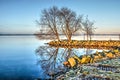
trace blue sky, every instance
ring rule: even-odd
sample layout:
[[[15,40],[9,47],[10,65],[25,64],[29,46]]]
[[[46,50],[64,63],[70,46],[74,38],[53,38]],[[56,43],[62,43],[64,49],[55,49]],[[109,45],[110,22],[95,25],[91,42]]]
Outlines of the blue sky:
[[[88,16],[91,21],[95,21],[95,25],[93,26],[97,27],[96,32],[97,33],[120,33],[120,0],[0,0],[0,33],[33,33],[37,31],[38,31],[38,27],[36,23],[35,24],[35,20],[38,20],[40,17],[41,10],[54,6],[54,5],[58,7],[59,8],[63,7],[67,7],[74,11],[79,15],[80,14],[88,15]]]

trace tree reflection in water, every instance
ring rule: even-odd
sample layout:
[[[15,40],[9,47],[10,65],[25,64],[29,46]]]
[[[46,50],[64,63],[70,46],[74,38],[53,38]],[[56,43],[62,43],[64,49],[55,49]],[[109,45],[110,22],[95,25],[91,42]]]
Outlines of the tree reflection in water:
[[[68,58],[72,56],[73,55],[74,55],[72,48],[62,48],[56,47],[44,46],[40,46],[37,50],[36,48],[36,53],[39,57],[38,64],[40,64],[42,68],[45,72],[47,74],[51,76],[58,75],[60,74],[58,73],[64,73],[66,70],[67,69],[63,66],[63,62],[67,60],[68,60]]]
[[[69,60],[67,59],[75,55],[80,56],[80,55],[92,53],[94,50],[88,49],[84,49],[81,51],[86,51],[84,53],[80,51],[82,49],[80,48],[81,49],[69,48],[63,48],[55,47],[45,46],[41,46],[37,48],[36,51],[37,56],[39,56],[38,64],[41,66],[45,74],[46,74],[52,77],[52,78],[56,78],[55,77],[56,74],[57,76],[61,74],[62,73],[66,72],[67,70],[68,69],[64,67],[63,62]]]

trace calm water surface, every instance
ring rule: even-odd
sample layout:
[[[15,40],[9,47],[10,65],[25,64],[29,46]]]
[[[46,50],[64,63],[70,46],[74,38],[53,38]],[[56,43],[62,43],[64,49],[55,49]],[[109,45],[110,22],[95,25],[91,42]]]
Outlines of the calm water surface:
[[[73,49],[69,48],[63,49],[65,48],[60,48],[48,47],[50,46],[43,44],[48,42],[51,40],[39,40],[37,39],[33,36],[0,36],[0,80],[15,80],[20,79],[29,80],[33,80],[37,78],[39,78],[43,79],[48,78],[48,77],[47,73],[58,72],[65,69],[63,65],[63,62],[67,60],[70,57],[74,55],[78,55],[78,56],[82,55],[86,53],[86,50],[88,53],[92,53],[96,52],[97,49],[85,50],[87,49]]]
[[[38,59],[35,53],[35,50],[38,46],[43,45],[45,45],[43,44],[48,41],[43,40],[43,41],[38,40],[33,36],[0,36],[0,80],[4,80],[8,79],[12,80],[13,79],[34,79],[42,76],[43,78],[44,76],[43,72],[40,66],[38,65],[37,64],[37,59]]]

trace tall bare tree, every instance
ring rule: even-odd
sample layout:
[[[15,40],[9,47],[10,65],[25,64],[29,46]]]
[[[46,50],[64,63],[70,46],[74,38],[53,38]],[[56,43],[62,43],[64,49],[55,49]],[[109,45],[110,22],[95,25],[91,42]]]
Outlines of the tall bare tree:
[[[63,34],[64,34],[69,41],[71,41],[71,39],[72,35],[76,32],[81,28],[81,24],[82,16],[77,17],[75,12],[67,8],[61,8],[59,15],[59,17],[60,21]]]
[[[82,26],[83,24],[82,29],[86,34],[87,36],[87,40],[89,40],[90,39],[91,41],[91,35],[93,34],[96,28],[94,26],[94,22],[92,22],[88,19],[88,15],[85,20],[85,21],[82,22]]]
[[[58,21],[59,23],[58,16],[59,10],[56,6],[52,6],[54,7],[48,9],[44,9],[42,12],[42,15],[39,21],[37,21],[38,23],[41,27],[47,27],[47,34],[52,34],[52,36],[55,35],[58,41],[59,40],[60,40],[58,32]]]

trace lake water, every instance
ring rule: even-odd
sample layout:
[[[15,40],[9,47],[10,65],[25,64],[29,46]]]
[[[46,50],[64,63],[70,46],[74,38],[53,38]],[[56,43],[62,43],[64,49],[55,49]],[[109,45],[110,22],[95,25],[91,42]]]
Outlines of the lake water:
[[[38,78],[43,79],[48,78],[47,72],[48,73],[49,73],[53,71],[58,72],[65,69],[63,65],[63,62],[67,60],[70,57],[74,55],[78,55],[79,56],[85,54],[86,54],[86,50],[88,53],[95,53],[97,49],[77,49],[65,48],[67,49],[61,48],[60,48],[48,47],[50,46],[43,44],[48,42],[51,40],[39,40],[34,37],[36,36],[0,36],[0,80],[16,80],[20,79],[25,80],[33,80]],[[59,67],[59,71],[58,69]]]
[[[96,35],[98,34],[90,36],[93,37],[90,39],[95,40],[120,40],[120,35],[118,34],[104,34],[106,35],[102,34]],[[80,35],[78,36],[73,36],[72,38],[76,40],[87,40],[87,39],[86,35]],[[63,36],[61,37],[65,39],[65,36]]]
[[[35,50],[38,46],[43,45],[47,41],[45,40],[41,40],[43,41],[38,40],[33,36],[0,36],[0,80],[4,80],[8,79],[12,80],[15,79],[23,79],[28,80],[37,78],[43,76],[44,78],[44,74],[41,72],[41,68],[38,64],[37,66],[37,57],[35,53]]]

